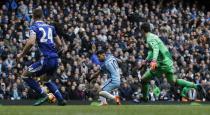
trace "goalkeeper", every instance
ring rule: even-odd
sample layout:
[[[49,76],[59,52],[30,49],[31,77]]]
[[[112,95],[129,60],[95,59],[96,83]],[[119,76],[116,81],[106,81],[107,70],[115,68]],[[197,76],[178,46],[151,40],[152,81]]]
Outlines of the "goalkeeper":
[[[197,89],[202,96],[205,97],[206,93],[204,89],[201,85],[197,85],[192,82],[187,81],[182,79],[178,79],[174,74],[174,72],[173,61],[168,49],[161,40],[158,36],[150,32],[150,24],[148,23],[143,23],[141,26],[141,30],[144,36],[145,38],[146,36],[146,44],[148,45],[149,51],[148,49],[148,54],[144,63],[149,62],[150,62],[150,67],[144,74],[141,79],[142,85],[143,100],[146,101],[148,101],[149,84],[148,84],[151,79],[155,76],[159,77],[160,76],[163,74],[165,74],[167,79],[169,83],[174,84],[176,84],[185,87],[189,87]]]

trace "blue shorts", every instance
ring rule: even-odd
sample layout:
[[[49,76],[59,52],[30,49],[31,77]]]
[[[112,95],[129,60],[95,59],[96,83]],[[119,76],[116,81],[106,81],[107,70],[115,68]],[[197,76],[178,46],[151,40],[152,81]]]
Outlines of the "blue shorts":
[[[47,74],[47,76],[53,75],[56,71],[58,67],[58,58],[45,58],[39,61],[34,63],[28,67],[28,71],[36,76],[40,76],[44,74]]]
[[[107,80],[104,84],[101,89],[103,90],[101,91],[105,91],[110,92],[115,89],[120,87],[120,81],[113,81],[111,78]]]

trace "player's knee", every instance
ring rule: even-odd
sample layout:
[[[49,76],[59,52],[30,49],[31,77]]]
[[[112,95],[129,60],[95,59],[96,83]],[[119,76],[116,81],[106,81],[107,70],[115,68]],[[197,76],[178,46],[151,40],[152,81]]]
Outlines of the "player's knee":
[[[101,95],[105,92],[103,91],[101,91],[100,90],[99,95]]]
[[[99,95],[101,95],[103,91],[101,91],[100,90]]]

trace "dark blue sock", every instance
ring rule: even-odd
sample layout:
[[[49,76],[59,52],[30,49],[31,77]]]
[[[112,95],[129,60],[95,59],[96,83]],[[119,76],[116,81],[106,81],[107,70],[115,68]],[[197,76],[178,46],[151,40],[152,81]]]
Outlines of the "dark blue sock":
[[[62,101],[63,100],[63,96],[62,95],[55,84],[56,83],[50,82],[48,82],[44,84],[49,88],[47,89],[51,90],[49,91],[52,92],[57,99],[58,101]]]
[[[38,82],[31,78],[23,78],[23,80],[27,83],[29,87],[36,91],[37,93],[42,94],[45,92],[43,91],[38,83]]]

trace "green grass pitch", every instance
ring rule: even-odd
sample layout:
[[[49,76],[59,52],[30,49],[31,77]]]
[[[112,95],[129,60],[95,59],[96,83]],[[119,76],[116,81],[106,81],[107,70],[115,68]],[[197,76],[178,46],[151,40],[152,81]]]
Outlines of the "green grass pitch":
[[[123,105],[119,106],[115,105],[111,105],[107,106],[99,107],[84,105],[78,105],[58,106],[48,106],[42,105],[44,106],[0,106],[0,115],[210,115],[210,105],[198,105],[194,106],[190,105]]]

